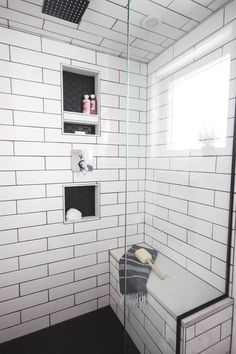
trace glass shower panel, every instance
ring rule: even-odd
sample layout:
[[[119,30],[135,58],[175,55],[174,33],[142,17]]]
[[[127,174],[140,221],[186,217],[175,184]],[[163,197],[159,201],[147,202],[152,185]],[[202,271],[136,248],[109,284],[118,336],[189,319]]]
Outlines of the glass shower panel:
[[[161,41],[161,33],[167,33],[166,23],[158,23],[159,6],[155,2],[137,0],[130,2],[129,21],[130,25],[129,38],[129,88],[127,137],[128,141],[127,157],[127,168],[126,253],[135,245],[147,249],[154,259],[157,251],[155,263],[159,276],[152,270],[148,277],[145,300],[132,301],[130,281],[138,273],[131,274],[130,261],[126,259],[126,290],[125,327],[141,354],[172,354],[180,352],[179,319],[190,313],[225,296],[228,292],[229,258],[229,229],[232,213],[232,187],[231,182],[232,152],[234,129],[234,104],[232,84],[233,59],[232,29],[230,25],[214,33],[206,39],[197,29],[185,45],[179,40],[175,46],[165,44],[174,42],[174,37]],[[138,73],[133,72],[137,57],[142,57]],[[139,89],[139,96],[135,97],[135,89]]]

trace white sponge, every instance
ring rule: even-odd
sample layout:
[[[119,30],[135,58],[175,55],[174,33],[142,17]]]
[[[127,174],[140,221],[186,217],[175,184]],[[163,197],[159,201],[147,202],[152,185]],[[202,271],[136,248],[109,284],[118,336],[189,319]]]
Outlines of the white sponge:
[[[146,249],[142,248],[139,249],[135,251],[135,256],[140,262],[145,264],[149,264],[149,265],[152,269],[155,274],[162,280],[164,280],[166,278],[166,274],[163,274],[157,270],[157,269],[152,262],[152,256]]]
[[[152,261],[152,256],[146,249],[142,248],[141,248],[137,250],[136,249],[135,254],[136,258],[138,258],[138,260],[142,263],[148,263],[148,261]]]
[[[66,214],[66,221],[77,222],[79,222],[80,221],[82,217],[82,213],[79,210],[72,208],[68,210]]]

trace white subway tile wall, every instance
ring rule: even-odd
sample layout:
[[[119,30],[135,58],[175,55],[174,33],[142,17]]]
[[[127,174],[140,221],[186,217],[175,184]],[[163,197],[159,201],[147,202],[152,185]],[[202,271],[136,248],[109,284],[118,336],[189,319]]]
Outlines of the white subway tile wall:
[[[227,226],[232,140],[232,126],[235,98],[235,17],[232,3],[216,13],[194,30],[169,48],[149,64],[135,62],[131,64],[130,87],[128,199],[127,216],[125,220],[126,94],[126,60],[90,50],[25,33],[0,27],[0,237],[0,343],[110,304],[116,311],[117,316],[123,321],[123,316],[112,271],[109,279],[109,250],[125,245],[125,221],[127,222],[127,245],[144,241],[219,290],[224,291]],[[207,145],[202,149],[171,150],[171,88],[174,81],[229,53],[231,57],[231,81],[226,146],[215,149]],[[101,136],[91,137],[61,135],[61,64],[72,65],[101,72]],[[138,308],[131,312],[127,328],[141,353],[174,353],[176,324],[173,318],[150,298],[145,316]],[[63,224],[63,185],[81,182],[98,182],[101,186],[101,219],[75,224]],[[220,328],[203,323],[196,328],[192,326],[188,331],[190,353],[199,338],[209,332],[209,337],[218,339],[210,342],[202,340],[201,351],[206,354],[227,352],[231,327],[227,313]],[[93,149],[95,170],[92,174],[80,175],[71,171],[71,149]],[[159,338],[161,350],[155,344],[155,338]],[[195,26],[196,21],[191,21],[186,25]]]
[[[232,14],[233,2],[217,12],[212,16],[153,60],[148,66],[147,136],[146,191],[145,196],[145,242],[157,248],[167,256],[224,293],[225,289],[226,265],[226,258],[227,250],[226,245],[229,210],[229,199],[232,146],[231,138],[232,134],[232,126],[230,118],[234,116],[234,107],[231,102],[235,99],[234,81],[235,63],[234,64],[235,50],[234,45],[236,36],[235,23],[236,13]],[[195,149],[191,146],[175,147],[173,140],[176,128],[171,120],[171,116],[175,102],[173,96],[177,93],[172,89],[177,82],[184,82],[184,78],[194,75],[197,71],[223,58],[229,59],[231,69],[229,97],[229,110],[227,119],[227,133],[225,145],[218,147],[204,146]],[[185,140],[189,132],[184,124],[179,139]]]
[[[126,94],[126,60],[88,50],[1,27],[0,32],[0,167],[0,343],[8,340],[105,306],[109,305],[109,276],[108,251],[123,244],[125,236],[124,219],[125,209],[124,205],[125,177],[126,112],[124,99]],[[101,137],[81,137],[61,134],[61,64],[72,65],[101,72],[102,106]],[[145,150],[146,120],[143,112],[146,108],[146,91],[147,65],[134,62],[132,66],[132,84],[131,93],[134,105],[130,117],[130,146],[132,157],[130,163],[129,190],[133,192],[129,196],[129,222],[128,235],[129,243],[142,242],[144,238]],[[74,224],[63,224],[63,185],[76,182],[98,182],[101,186],[101,219]],[[71,149],[92,149],[94,156],[95,172],[85,175],[79,175],[71,171]]]

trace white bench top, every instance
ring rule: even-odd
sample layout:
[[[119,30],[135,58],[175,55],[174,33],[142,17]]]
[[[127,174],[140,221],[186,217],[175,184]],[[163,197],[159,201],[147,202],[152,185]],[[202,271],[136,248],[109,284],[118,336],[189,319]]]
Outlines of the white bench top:
[[[165,256],[160,253],[159,252],[155,264],[158,270],[163,273],[167,274],[166,279],[160,280],[152,271],[147,282],[147,291],[174,317],[176,317],[222,295],[220,291],[215,288]],[[110,250],[111,255],[118,261],[124,253],[124,248]],[[147,245],[141,244],[147,248],[151,248]]]

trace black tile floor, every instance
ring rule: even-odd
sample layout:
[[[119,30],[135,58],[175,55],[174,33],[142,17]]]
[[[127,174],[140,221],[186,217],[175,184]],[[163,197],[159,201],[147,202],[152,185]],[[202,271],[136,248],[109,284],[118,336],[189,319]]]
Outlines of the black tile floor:
[[[126,343],[124,352],[124,328],[119,321],[110,307],[104,308],[76,318],[53,326],[0,345],[0,354],[139,354],[139,352],[128,335],[126,335]]]

